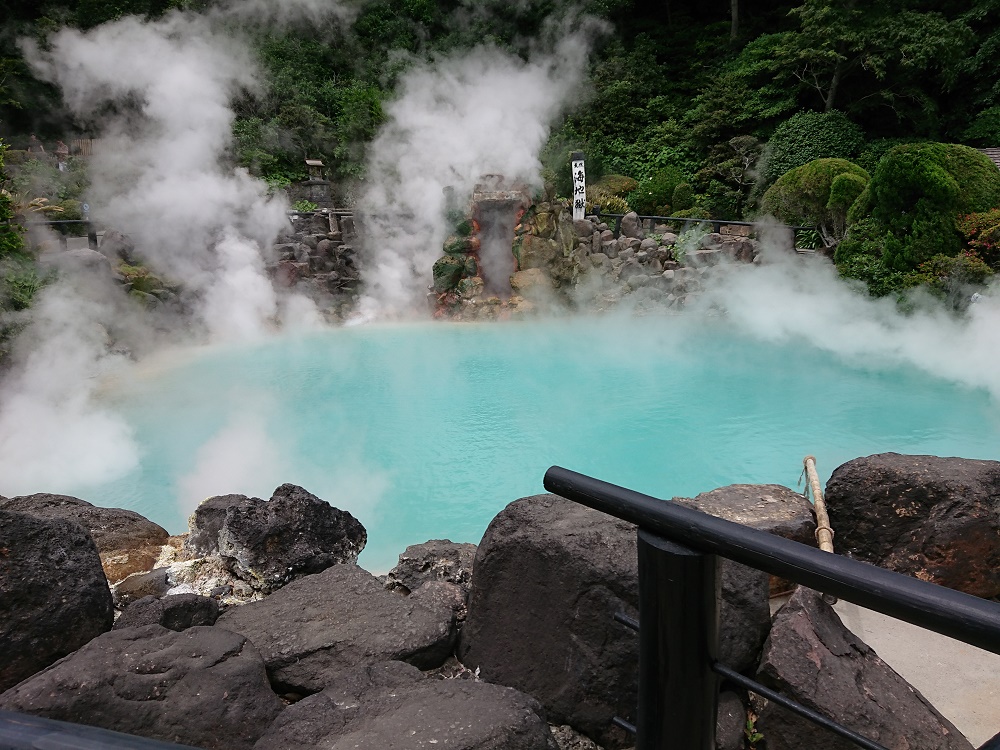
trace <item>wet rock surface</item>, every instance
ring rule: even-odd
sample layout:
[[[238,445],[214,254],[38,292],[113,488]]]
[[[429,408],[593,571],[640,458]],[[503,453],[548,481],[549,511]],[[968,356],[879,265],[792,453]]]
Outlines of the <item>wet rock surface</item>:
[[[827,485],[826,498],[838,552],[906,574],[978,596],[992,598],[1000,596],[1000,462],[889,453],[854,459],[835,469]]]
[[[375,577],[354,565],[342,564],[293,582],[260,601],[229,609],[219,617],[217,626],[243,634],[255,644],[264,658],[271,681],[280,692],[289,690],[304,694],[317,692],[331,685],[337,673],[349,667],[371,661],[398,660],[426,669],[440,666],[453,651],[455,632],[454,611],[446,604],[425,602],[387,592]]]
[[[0,510],[0,692],[27,678],[111,628],[113,620],[112,598],[95,543],[85,528],[76,522],[60,518],[44,518],[8,510]]]
[[[107,632],[73,654],[0,696],[0,708],[58,720],[92,725],[146,737],[215,750],[241,750],[250,749],[283,707],[267,684],[263,662],[253,646],[243,637],[216,627],[194,627],[179,633],[156,625]]]
[[[923,750],[971,750],[972,745],[911,686],[843,625],[835,612],[812,590],[800,588],[776,615],[758,672],[759,680],[804,705],[889,748],[919,748]],[[758,714],[757,727],[766,737],[768,750],[798,750],[805,748],[848,750],[857,746],[791,713],[771,702]]]
[[[557,750],[538,701],[512,689],[470,680],[438,680],[425,677],[415,667],[398,662],[383,662],[344,671],[336,675],[330,687],[287,708],[255,746],[256,750],[283,750],[287,748],[326,748],[330,750],[380,750],[387,748],[406,750],[438,746],[466,750],[489,748],[499,750]]]
[[[41,518],[62,518],[77,522],[89,531],[97,546],[109,581],[116,582],[135,572],[149,569],[159,553],[160,548],[169,536],[166,530],[135,512],[123,509],[99,507],[75,497],[43,493],[0,499],[0,508],[32,515]]]

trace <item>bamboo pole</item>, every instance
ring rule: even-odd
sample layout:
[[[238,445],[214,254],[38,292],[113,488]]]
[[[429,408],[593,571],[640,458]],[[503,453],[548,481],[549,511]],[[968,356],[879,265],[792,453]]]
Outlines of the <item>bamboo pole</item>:
[[[818,477],[814,456],[809,455],[803,459],[804,469],[807,475],[809,486],[812,494],[817,523],[816,538],[821,550],[832,553],[834,552],[833,541],[834,533],[831,527],[823,494]]]

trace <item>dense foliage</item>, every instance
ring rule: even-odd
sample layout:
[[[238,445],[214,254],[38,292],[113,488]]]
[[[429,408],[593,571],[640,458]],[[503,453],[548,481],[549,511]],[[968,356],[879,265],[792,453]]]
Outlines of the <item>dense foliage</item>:
[[[859,198],[851,218],[859,219],[869,213],[877,233],[884,234],[883,261],[886,266],[901,271],[910,271],[936,254],[957,255],[962,247],[962,237],[956,224],[958,215],[988,210],[1000,205],[1000,170],[985,156],[972,148],[954,144],[924,143],[897,146],[889,151],[881,160],[864,195]]]
[[[764,194],[761,204],[764,211],[791,225],[814,225],[819,229],[827,245],[832,246],[842,240],[846,231],[848,210],[868,186],[870,176],[863,168],[843,159],[823,158],[814,160],[786,172]]]
[[[622,0],[532,0],[518,3],[454,0],[343,0],[357,11],[350,21],[320,20],[292,26],[240,27],[249,35],[268,83],[261,89],[237,94],[231,160],[279,187],[304,177],[304,158],[323,158],[337,187],[337,200],[348,200],[355,182],[364,178],[367,149],[382,122],[400,76],[413,62],[487,43],[523,56],[538,48],[540,33],[548,22],[581,10],[607,22],[590,60],[590,91],[556,122],[541,157],[551,193],[568,195],[570,152],[585,151],[588,177],[597,187],[604,174],[627,178],[629,189],[596,187],[590,203],[649,213],[738,219],[756,216],[763,207],[788,221],[817,223],[831,246],[848,233],[835,254],[845,276],[875,279],[873,289],[902,289],[932,256],[956,257],[965,246],[993,268],[1000,262],[990,227],[961,228],[955,219],[1000,206],[986,161],[943,143],[1000,147],[1000,0],[886,0],[876,3],[841,0],[732,0],[728,3]],[[131,14],[151,19],[173,12],[196,12],[236,0],[0,0],[0,135],[21,149],[32,130],[45,141],[97,135],[65,113],[56,89],[32,77],[16,39],[26,36],[41,40],[63,24],[86,29]],[[73,210],[85,187],[59,178],[34,196]],[[819,160],[849,160],[859,167],[805,170],[782,182],[786,173]],[[855,201],[868,173],[873,176],[867,190]]]

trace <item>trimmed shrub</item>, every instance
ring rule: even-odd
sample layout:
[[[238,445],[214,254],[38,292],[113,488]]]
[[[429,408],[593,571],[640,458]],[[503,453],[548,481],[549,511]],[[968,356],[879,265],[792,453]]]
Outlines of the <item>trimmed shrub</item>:
[[[761,202],[762,209],[788,224],[804,224],[817,226],[829,246],[843,240],[846,230],[848,209],[863,192],[869,181],[869,174],[858,166],[844,159],[824,158],[815,160],[789,171],[766,191]]]
[[[597,191],[601,191],[610,195],[624,196],[638,188],[639,182],[633,178],[622,175],[614,174],[610,174],[603,177],[588,187],[588,191],[592,189]]]
[[[937,254],[955,256],[962,248],[962,238],[955,223],[959,215],[985,211],[1000,206],[1000,172],[988,157],[971,148],[957,144],[922,143],[895,146],[881,160],[869,186],[868,195],[861,197],[870,208],[871,217],[889,233],[883,260],[886,266],[902,271],[911,270]],[[861,211],[851,211],[851,218],[858,219]]]
[[[851,159],[859,152],[864,142],[864,134],[860,127],[853,123],[842,113],[835,111],[827,113],[805,111],[796,114],[778,126],[765,148],[760,167],[761,179],[757,186],[758,194],[790,170],[821,158]]]

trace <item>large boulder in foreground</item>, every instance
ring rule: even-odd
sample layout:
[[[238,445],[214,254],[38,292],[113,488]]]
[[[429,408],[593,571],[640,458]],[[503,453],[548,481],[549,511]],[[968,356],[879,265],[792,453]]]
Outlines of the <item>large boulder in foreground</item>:
[[[632,525],[554,495],[539,495],[512,502],[492,521],[478,549],[467,620],[461,636],[459,658],[468,668],[478,668],[484,680],[514,687],[539,699],[554,723],[568,724],[608,747],[622,747],[632,739],[610,723],[615,715],[635,720],[638,648],[636,635],[612,619],[620,611],[635,617],[638,598],[636,531]],[[754,663],[769,626],[766,576],[724,561],[721,660],[741,670]]]
[[[111,595],[96,546],[89,533],[78,523],[60,518],[46,518],[0,509],[0,692],[7,689],[77,649],[113,626],[113,608]]]
[[[886,453],[855,459],[835,469],[826,487],[826,498],[838,552],[912,576],[989,599],[1000,595],[1000,462],[993,461]]]
[[[242,636],[215,627],[196,627],[178,633],[155,625],[108,632],[63,660],[0,696],[0,708],[59,720],[91,725],[137,735],[214,750],[242,750],[251,748],[283,707],[267,684],[263,662],[254,647]]]
[[[220,496],[207,499],[191,516],[188,549],[199,555],[219,553],[236,576],[262,592],[268,593],[301,576],[317,573],[335,564],[356,562],[367,541],[367,534],[362,524],[350,513],[336,508],[300,487],[285,483],[276,489],[269,501],[237,495]]]
[[[468,614],[457,656],[470,669],[479,669],[483,680],[513,687],[540,700],[553,723],[570,725],[606,746],[623,747],[630,737],[610,722],[615,715],[635,721],[638,648],[636,635],[612,619],[618,611],[637,617],[638,594],[635,528],[630,524],[554,495],[540,495],[516,500],[499,513],[490,524],[477,550]]]
[[[41,493],[31,495],[0,499],[0,508],[32,515],[42,518],[63,518],[77,522],[89,531],[98,548],[107,578],[112,584],[133,573],[151,569],[169,535],[165,529],[133,511],[122,509],[101,507],[71,496]]]
[[[918,748],[922,750],[972,750],[972,746],[952,724],[935,710],[922,695],[879,658],[876,653],[846,628],[831,607],[814,591],[801,587],[776,615],[758,672],[759,680],[804,705],[889,748]],[[759,714],[756,727],[766,736],[768,750],[852,750],[857,746],[770,702]]]
[[[287,708],[255,746],[255,750],[284,750],[288,748],[339,750],[419,750],[435,746],[457,750],[557,750],[538,701],[512,689],[470,680],[455,679],[441,680],[424,677],[416,667],[399,662],[382,662],[348,670],[338,675],[334,685]]]
[[[304,694],[315,693],[333,684],[335,675],[352,666],[372,661],[400,660],[427,670],[440,666],[453,651],[455,634],[454,611],[450,605],[422,602],[413,596],[405,597],[387,591],[374,576],[354,565],[343,564],[295,581],[260,601],[231,608],[220,616],[217,626],[243,634],[258,647],[267,666],[269,676],[276,689]]]

